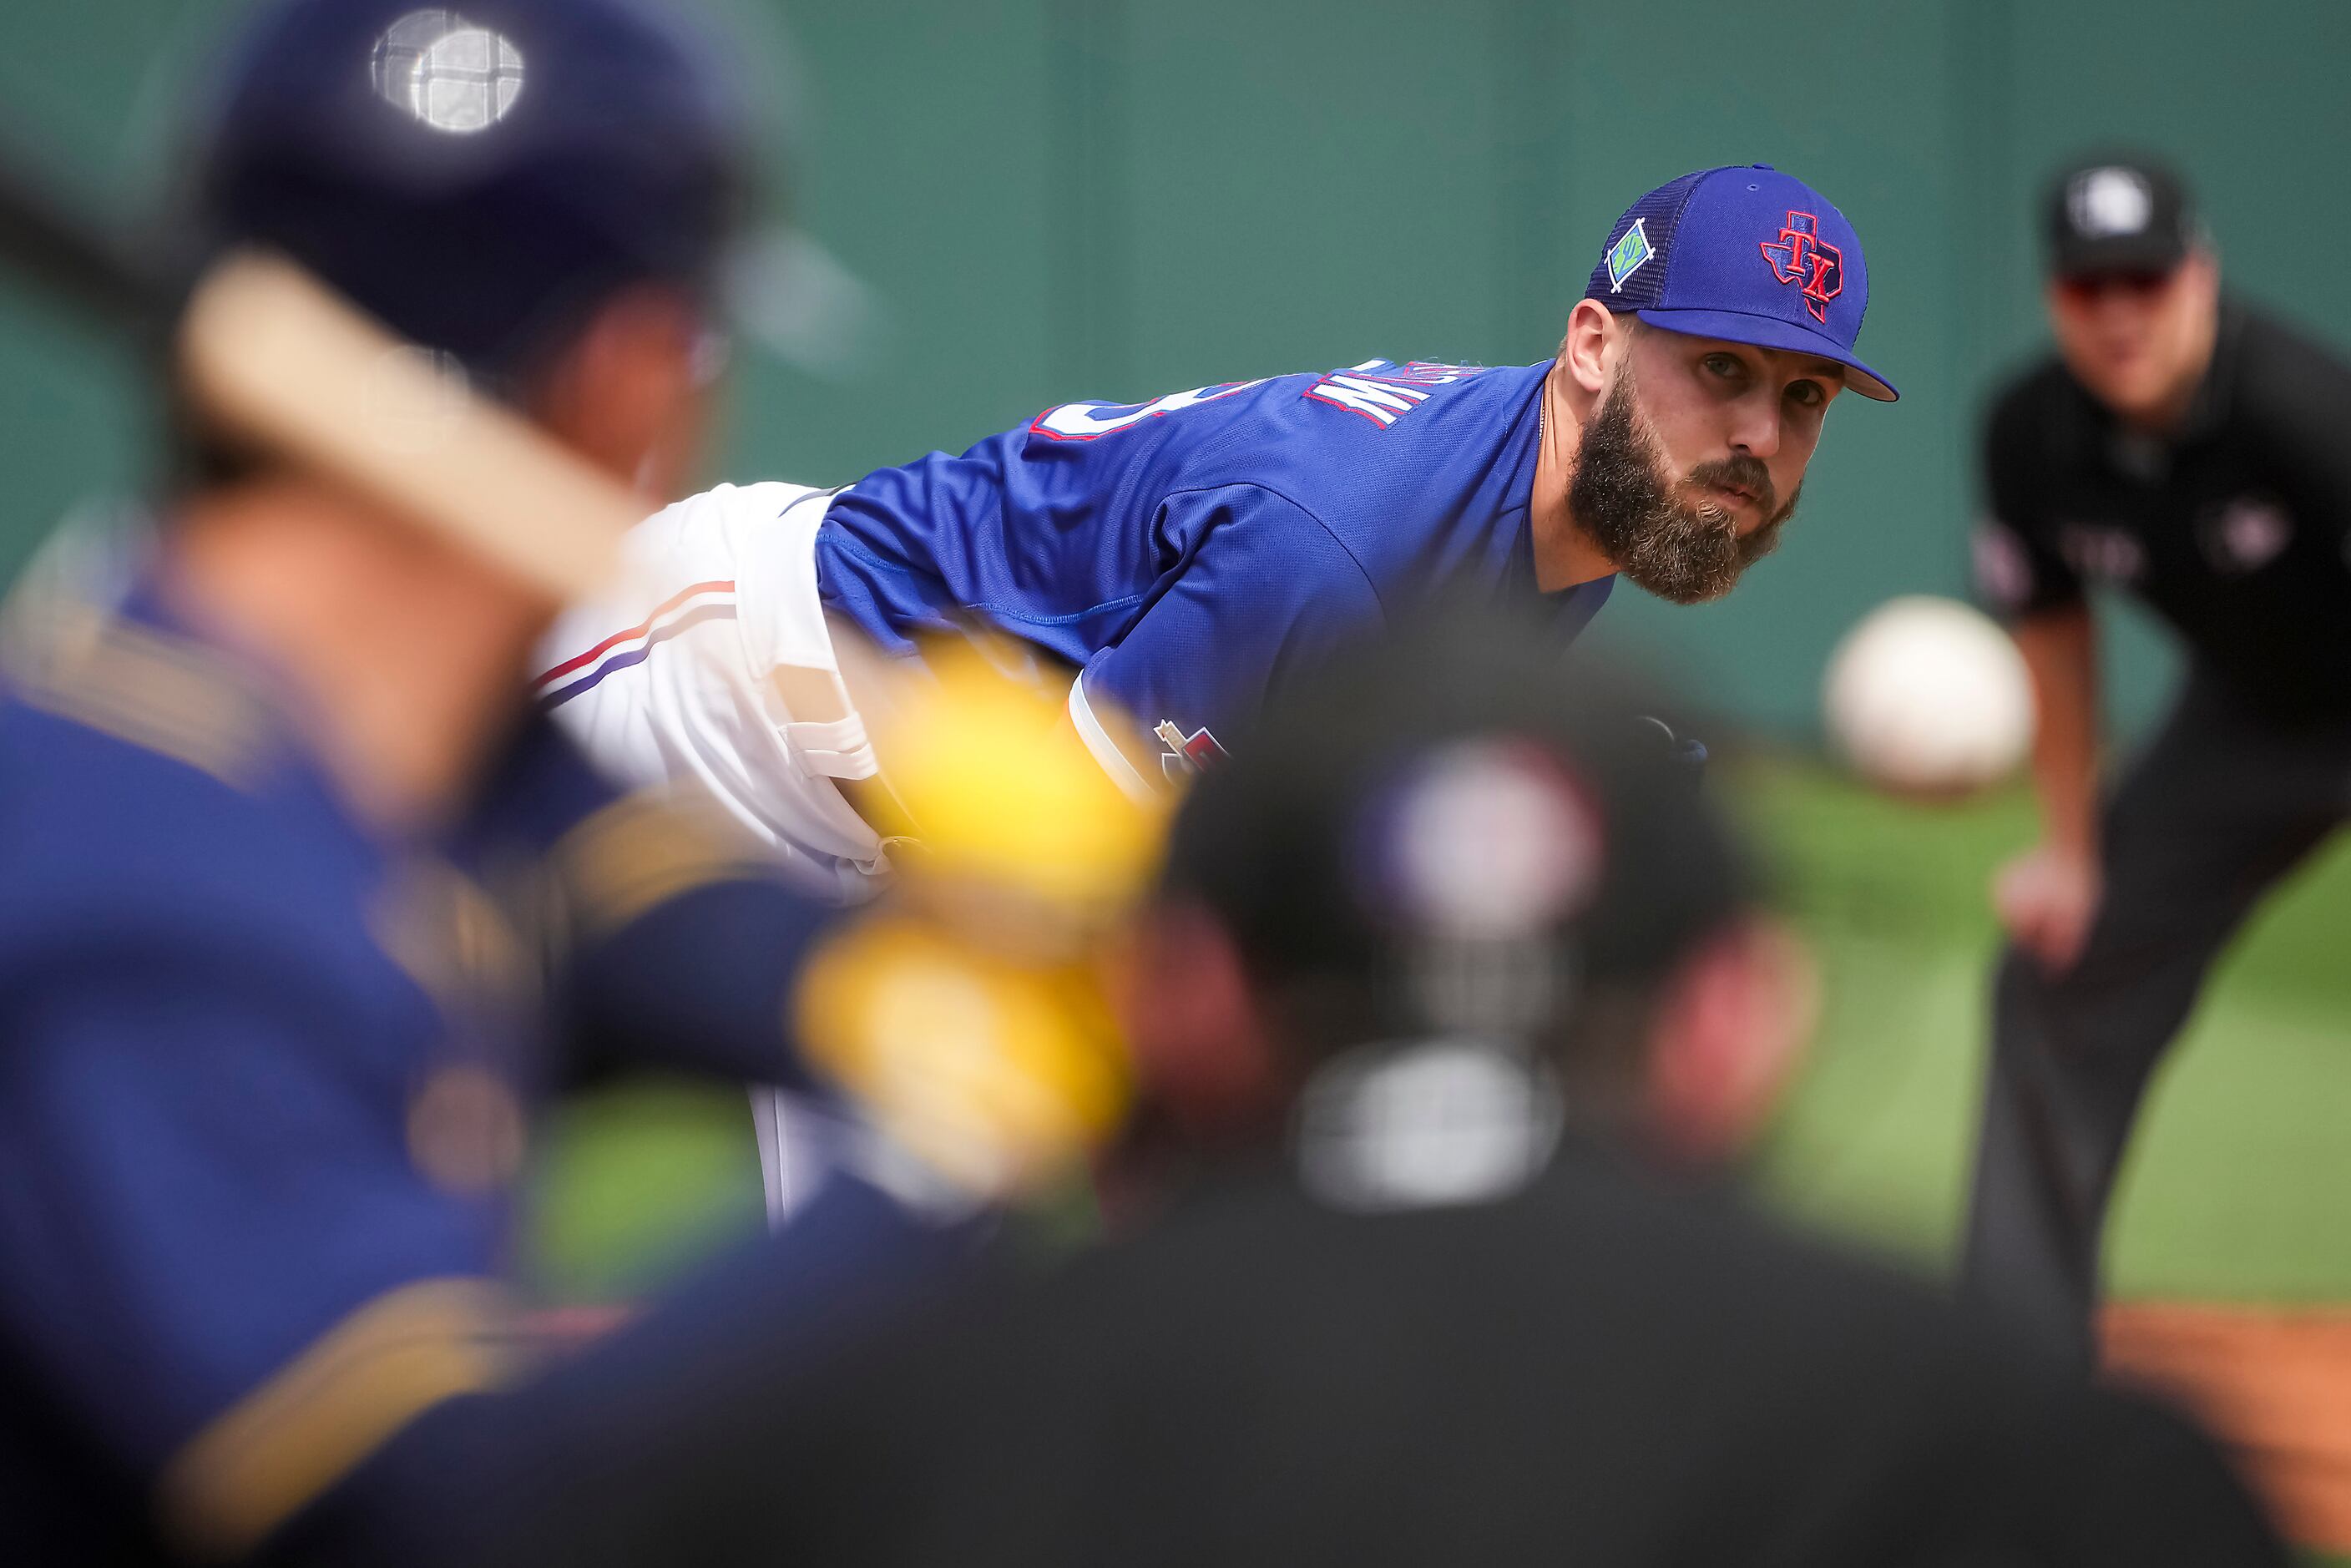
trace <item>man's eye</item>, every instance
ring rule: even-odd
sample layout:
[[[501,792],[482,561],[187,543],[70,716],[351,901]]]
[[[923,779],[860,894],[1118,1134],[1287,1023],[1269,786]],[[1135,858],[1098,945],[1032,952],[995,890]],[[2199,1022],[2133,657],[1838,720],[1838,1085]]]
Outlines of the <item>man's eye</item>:
[[[1703,362],[1704,367],[1710,374],[1725,380],[1743,379],[1746,366],[1736,357],[1723,352],[1707,355]]]
[[[1807,381],[1791,382],[1786,394],[1800,406],[1807,408],[1819,407],[1825,400],[1825,393],[1817,382]]]

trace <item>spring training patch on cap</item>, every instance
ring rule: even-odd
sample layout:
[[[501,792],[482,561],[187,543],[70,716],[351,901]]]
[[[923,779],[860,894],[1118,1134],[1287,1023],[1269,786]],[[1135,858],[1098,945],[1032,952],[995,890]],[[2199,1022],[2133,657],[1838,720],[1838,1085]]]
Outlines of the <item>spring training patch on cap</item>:
[[[1613,292],[1621,291],[1622,284],[1655,254],[1645,232],[1645,218],[1635,218],[1632,225],[1608,250],[1605,260]]]

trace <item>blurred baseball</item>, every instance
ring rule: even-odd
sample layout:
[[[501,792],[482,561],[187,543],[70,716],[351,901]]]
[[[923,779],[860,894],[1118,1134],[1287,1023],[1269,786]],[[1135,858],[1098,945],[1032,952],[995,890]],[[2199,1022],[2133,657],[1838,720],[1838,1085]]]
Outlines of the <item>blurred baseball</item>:
[[[1824,719],[1832,742],[1859,774],[1876,785],[1902,793],[1939,797],[1958,796],[2006,778],[2022,763],[2032,739],[2033,707],[2027,671],[2010,637],[1988,617],[1962,602],[1933,596],[1903,596],[1881,605],[1848,632],[1830,660],[1823,689]]]

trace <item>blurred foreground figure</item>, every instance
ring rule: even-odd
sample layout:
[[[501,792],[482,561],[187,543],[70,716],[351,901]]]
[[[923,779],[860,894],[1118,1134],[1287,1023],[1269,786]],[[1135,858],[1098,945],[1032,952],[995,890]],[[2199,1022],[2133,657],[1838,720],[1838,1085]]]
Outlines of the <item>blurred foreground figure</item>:
[[[1017,1271],[763,1413],[746,1409],[733,1450],[696,1455],[673,1521],[677,1560],[1053,1565],[1358,1563],[1689,1564],[2267,1564],[2283,1561],[2252,1506],[2201,1439],[2166,1413],[2085,1388],[1913,1285],[1782,1234],[1702,1182],[1751,1132],[1796,1053],[1809,996],[1791,946],[1750,913],[1732,852],[1666,738],[1589,667],[1570,677],[1539,635],[1516,643],[1487,616],[1474,628],[1364,652],[1298,687],[1180,811],[1160,901],[1137,945],[1126,1001],[1146,1113],[1106,1173],[1117,1235],[1043,1271]]]
[[[695,1399],[694,1354],[789,1360],[872,1279],[924,1257],[935,1236],[841,1165],[792,1246],[522,1402],[482,1393],[514,1377],[515,1325],[498,1284],[528,1102],[544,1079],[578,1066],[546,1051],[557,1023],[587,1047],[699,1052],[705,1067],[810,1087],[785,1050],[784,996],[822,920],[754,856],[655,800],[620,800],[545,727],[527,724],[519,671],[556,608],[550,595],[294,463],[225,439],[183,398],[180,485],[141,559],[70,593],[28,587],[11,609],[0,691],[0,1511],[11,1559],[57,1563],[238,1558],[260,1547],[294,1561],[425,1561],[482,1553],[528,1493],[515,1479],[607,1450]],[[745,134],[703,39],[678,30],[675,6],[627,0],[482,0],[463,15],[388,0],[296,0],[266,8],[219,62],[188,199],[204,248],[275,247],[594,467],[657,496],[679,486],[706,412],[708,290],[741,206]]]
[[[2351,369],[2332,350],[2221,294],[2217,258],[2176,176],[2152,163],[2116,159],[2071,169],[2050,193],[2048,309],[2059,352],[2002,393],[1991,413],[1984,455],[1990,515],[1977,548],[1983,596],[2010,615],[2039,701],[2033,770],[2043,814],[2041,844],[2001,873],[1995,900],[2011,939],[1998,968],[1992,1059],[1963,1266],[1964,1284],[2088,1358],[2104,1216],[2147,1078],[2189,1015],[2210,966],[2262,896],[2336,829],[2351,804]],[[2185,644],[2187,672],[2168,718],[2137,759],[2101,792],[2095,636],[2085,590],[2093,583],[2124,587],[2168,621]]]

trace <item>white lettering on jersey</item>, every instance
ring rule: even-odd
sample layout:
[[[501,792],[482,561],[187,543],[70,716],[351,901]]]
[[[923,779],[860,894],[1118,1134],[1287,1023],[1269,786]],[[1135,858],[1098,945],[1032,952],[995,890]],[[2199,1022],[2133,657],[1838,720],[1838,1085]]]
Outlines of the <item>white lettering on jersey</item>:
[[[1486,367],[1414,361],[1399,366],[1384,360],[1374,360],[1328,375],[1307,389],[1303,396],[1347,410],[1385,429],[1431,395],[1425,388],[1455,383],[1485,372]]]
[[[1184,410],[1262,384],[1262,380],[1233,383],[1219,383],[1169,394],[1138,404],[1081,402],[1050,408],[1031,422],[1031,432],[1058,440],[1091,440],[1128,428],[1148,419]]]
[[[1398,418],[1432,394],[1417,387],[1404,385],[1383,385],[1351,374],[1333,374],[1312,386],[1304,396],[1351,411],[1385,429]]]

